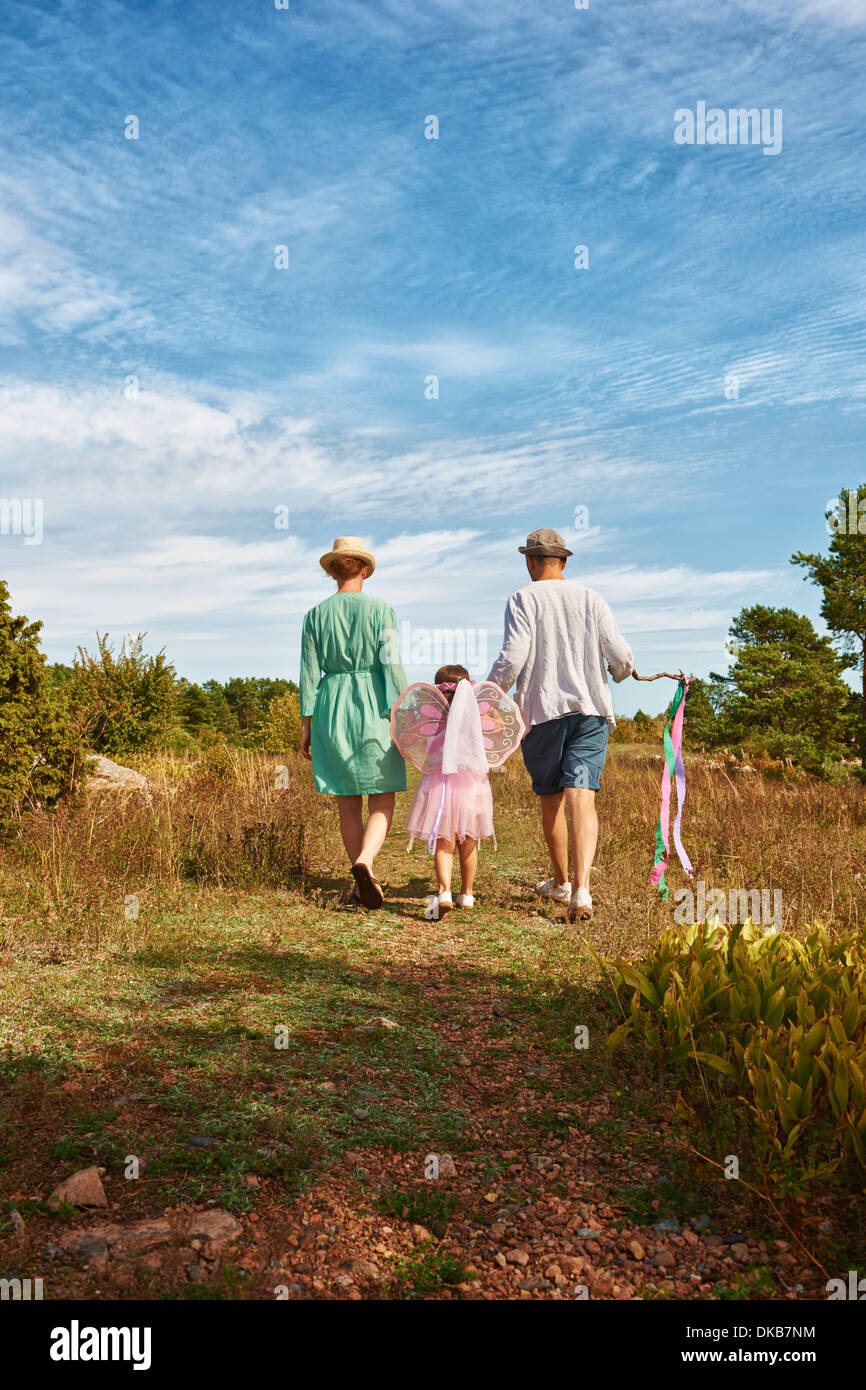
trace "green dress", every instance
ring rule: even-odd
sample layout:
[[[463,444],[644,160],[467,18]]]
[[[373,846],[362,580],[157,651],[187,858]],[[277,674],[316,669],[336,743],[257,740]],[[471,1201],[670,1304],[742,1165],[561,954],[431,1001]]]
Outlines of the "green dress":
[[[300,714],[312,717],[311,735],[312,764],[317,792],[338,795],[372,794],[406,789],[405,762],[390,737],[390,707],[408,683],[399,658],[397,623],[393,608],[381,599],[360,592],[336,593],[307,612],[303,624],[300,679]]]

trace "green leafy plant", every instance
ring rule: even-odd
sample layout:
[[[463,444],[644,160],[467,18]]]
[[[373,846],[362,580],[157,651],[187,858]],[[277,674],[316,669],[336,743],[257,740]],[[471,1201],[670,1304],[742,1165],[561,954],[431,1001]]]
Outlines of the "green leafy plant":
[[[866,949],[859,934],[834,940],[820,927],[803,941],[781,934],[768,934],[749,922],[727,929],[713,922],[665,929],[650,956],[639,966],[621,959],[612,964],[614,990],[631,989],[624,1020],[608,1038],[612,1048],[633,1036],[664,1066],[692,1063],[711,1106],[718,1101],[745,1109],[753,1125],[756,1151],[770,1179],[801,1187],[817,1176],[854,1174],[866,1164]],[[696,1113],[684,1097],[680,1107],[692,1119]]]
[[[119,653],[115,654],[106,634],[97,634],[98,652],[94,655],[80,647],[75,660],[74,675],[69,687],[70,706],[78,728],[89,749],[112,757],[155,746],[168,732],[173,722],[177,696],[175,673],[162,651],[152,657],[143,651],[143,633],[133,640],[125,640]]]
[[[80,741],[65,719],[63,703],[51,700],[44,657],[39,648],[40,623],[12,615],[6,583],[0,581],[0,762],[0,828],[10,828],[25,810],[52,806],[74,789],[85,765]]]

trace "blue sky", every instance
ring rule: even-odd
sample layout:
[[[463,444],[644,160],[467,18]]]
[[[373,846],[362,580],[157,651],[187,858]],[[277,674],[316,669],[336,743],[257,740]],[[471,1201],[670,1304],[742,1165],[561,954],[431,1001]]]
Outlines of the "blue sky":
[[[7,3],[0,52],[0,496],[44,499],[43,543],[0,534],[0,568],[17,610],[42,620],[49,659],[70,661],[77,644],[144,630],[187,677],[297,673],[301,614],[331,590],[316,561],[337,534],[362,534],[379,557],[371,589],[389,598],[412,629],[481,629],[494,658],[506,596],[527,579],[516,547],[534,526],[554,525],[575,542],[569,571],[607,596],[643,670],[724,668],[728,621],[747,602],[788,604],[817,617],[819,595],[787,561],[793,549],[826,547],[825,504],[840,487],[866,481],[866,267],[863,250],[866,11],[861,0],[593,0],[580,12],[564,0],[383,0],[271,3]],[[674,112],[698,105],[782,109],[783,147],[676,145]],[[627,683],[613,691],[618,712],[661,707],[670,691]],[[588,246],[589,268],[574,269],[574,246]],[[275,269],[275,246],[289,247],[289,269]],[[439,140],[424,139],[427,116],[439,118]],[[139,139],[123,136],[128,115],[139,118]],[[274,528],[279,506],[289,507],[289,530]],[[439,399],[424,396],[429,374],[439,377]],[[579,507],[588,508],[588,530],[573,530]]]

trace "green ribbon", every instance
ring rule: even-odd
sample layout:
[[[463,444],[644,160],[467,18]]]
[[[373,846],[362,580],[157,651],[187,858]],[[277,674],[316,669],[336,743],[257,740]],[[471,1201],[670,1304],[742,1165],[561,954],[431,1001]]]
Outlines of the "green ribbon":
[[[663,782],[663,799],[656,831],[656,846],[654,862],[654,869],[650,882],[656,882],[661,896],[666,902],[669,898],[669,889],[665,881],[665,870],[669,853],[663,829],[663,819],[666,807],[669,813],[670,801],[670,788],[675,776],[676,758],[671,733],[673,722],[685,695],[685,682],[680,680],[669,709],[663,737],[664,754],[668,776],[667,786]],[[656,869],[659,864],[663,866],[660,874],[656,877]]]

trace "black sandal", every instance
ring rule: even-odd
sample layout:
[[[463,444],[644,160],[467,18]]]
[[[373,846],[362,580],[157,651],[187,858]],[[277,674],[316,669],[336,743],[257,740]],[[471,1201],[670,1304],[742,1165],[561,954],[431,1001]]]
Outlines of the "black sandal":
[[[384,901],[384,895],[380,883],[375,878],[369,868],[363,864],[357,864],[352,867],[352,874],[355,879],[361,903],[369,910],[375,910],[381,907]]]

